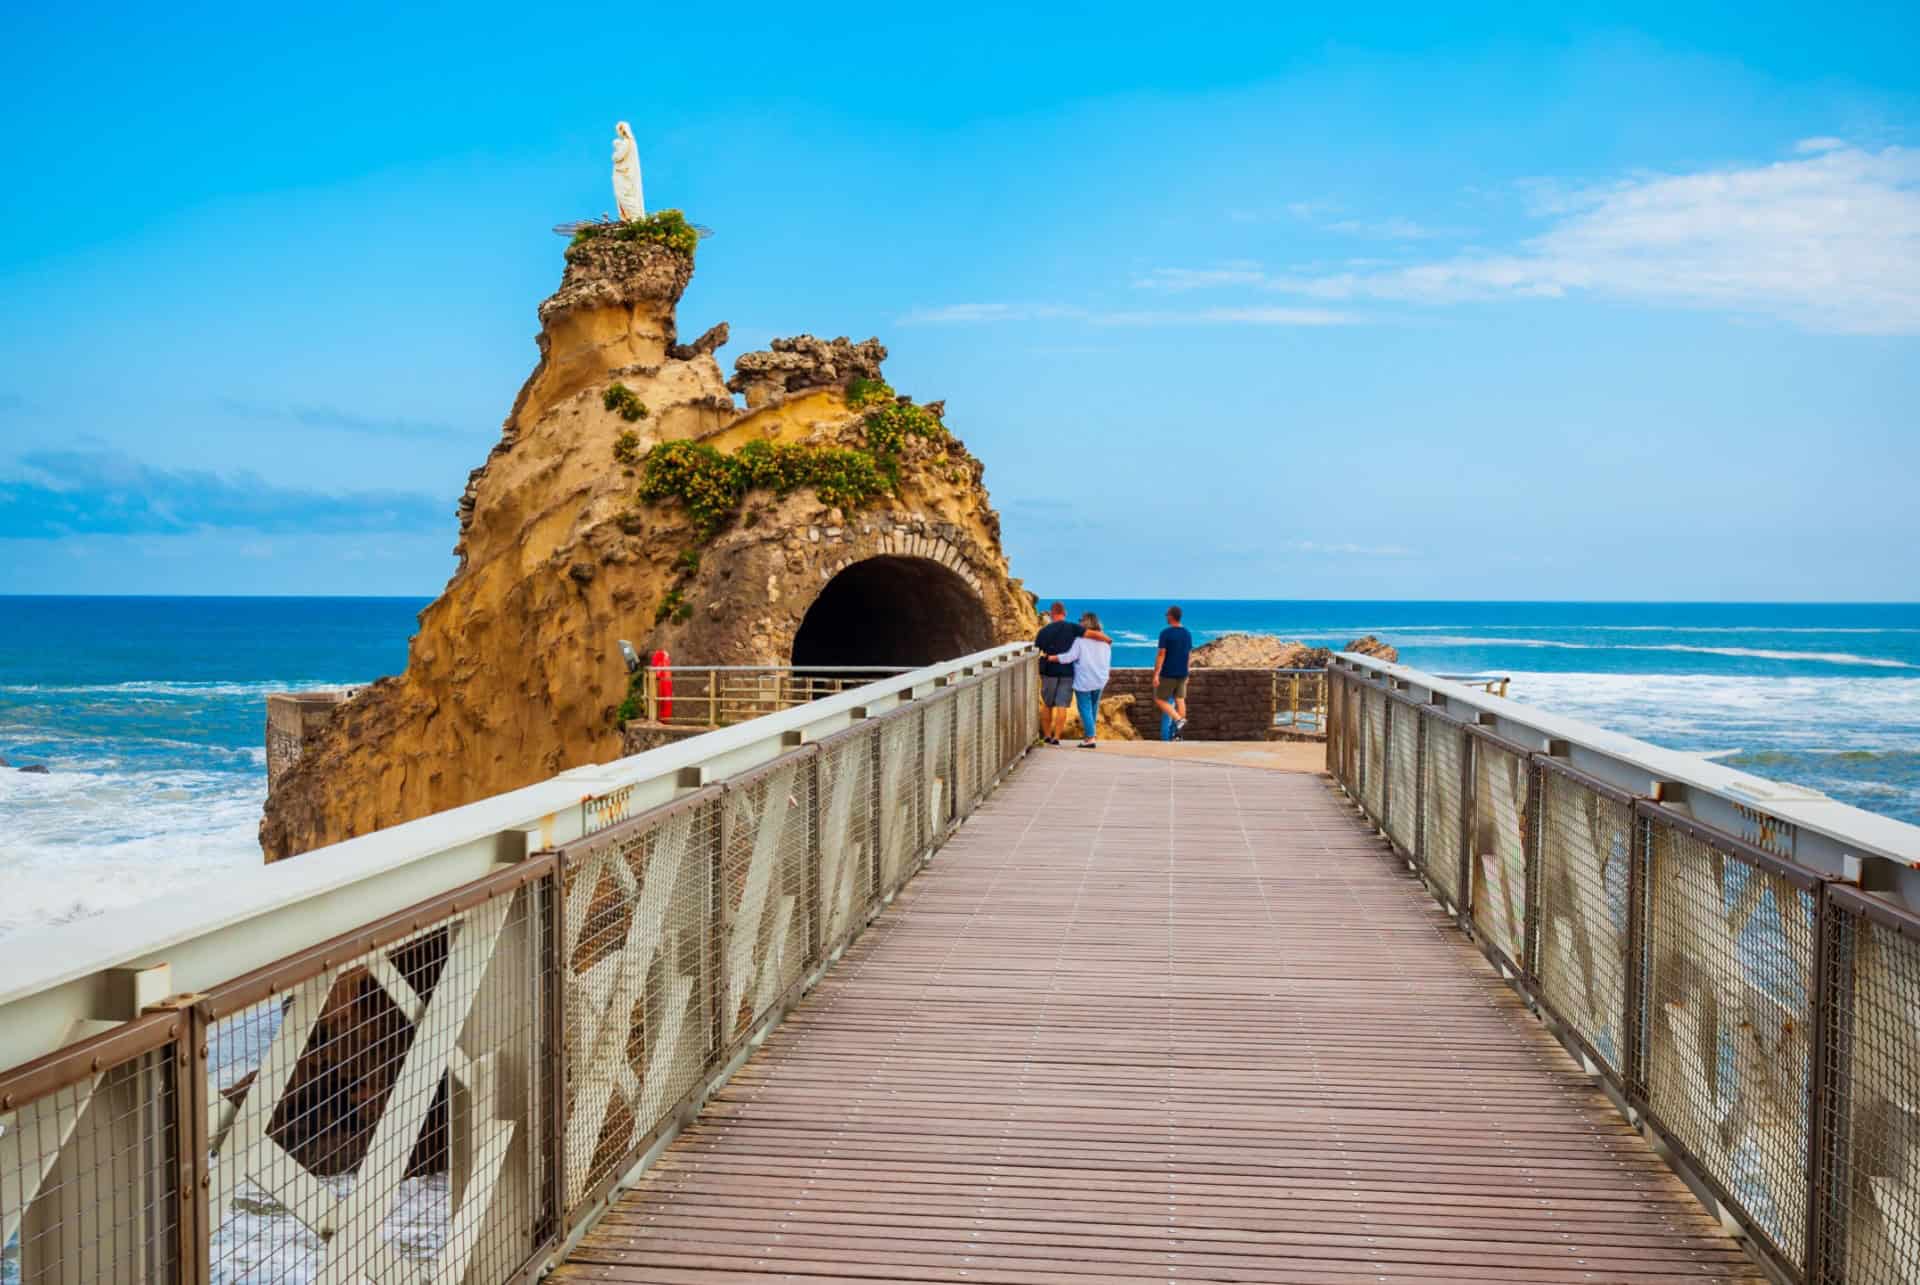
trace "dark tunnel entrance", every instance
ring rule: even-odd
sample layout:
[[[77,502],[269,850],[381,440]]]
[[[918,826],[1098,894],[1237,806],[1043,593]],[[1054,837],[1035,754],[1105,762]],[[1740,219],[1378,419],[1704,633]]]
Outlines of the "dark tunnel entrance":
[[[979,651],[993,644],[992,627],[983,602],[959,574],[931,559],[882,555],[848,566],[829,581],[807,612],[793,642],[792,665],[799,670],[830,666],[917,667]]]

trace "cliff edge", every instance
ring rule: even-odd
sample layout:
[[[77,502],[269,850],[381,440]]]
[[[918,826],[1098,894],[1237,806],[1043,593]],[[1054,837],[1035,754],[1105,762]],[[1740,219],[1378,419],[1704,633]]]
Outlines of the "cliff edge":
[[[376,681],[338,706],[272,786],[259,832],[269,861],[472,801],[620,754],[617,711],[628,685],[616,640],[690,664],[922,664],[1031,635],[1032,601],[1010,577],[980,465],[946,426],[941,403],[917,404],[884,384],[882,345],[800,336],[741,357],[730,385],[713,354],[728,338],[724,323],[687,345],[678,340],[675,309],[693,273],[693,235],[674,212],[642,222],[585,229],[568,248],[561,286],[540,308],[539,360],[459,505],[458,568],[441,595],[421,613],[404,673]]]

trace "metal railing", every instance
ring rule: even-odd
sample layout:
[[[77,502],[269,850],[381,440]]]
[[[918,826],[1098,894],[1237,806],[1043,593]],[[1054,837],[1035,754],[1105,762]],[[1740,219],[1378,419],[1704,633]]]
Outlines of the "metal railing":
[[[1920,829],[1516,703],[1463,684],[1343,653],[1330,672],[1328,771],[1457,919],[1701,1192],[1738,1224],[1781,1275],[1813,1284],[1920,1280],[1920,912]]]
[[[75,1282],[530,1281],[697,1109],[765,1031],[973,809],[1035,737],[1038,700],[1032,649],[1014,645],[933,667],[237,875],[216,888],[0,944],[0,1280],[28,1285]]]
[[[1282,668],[1274,670],[1274,726],[1281,730],[1324,735],[1327,723],[1327,670],[1315,668]]]
[[[673,665],[641,670],[637,717],[666,726],[715,728],[733,725],[850,691],[886,676],[910,672],[909,667],[818,667]]]

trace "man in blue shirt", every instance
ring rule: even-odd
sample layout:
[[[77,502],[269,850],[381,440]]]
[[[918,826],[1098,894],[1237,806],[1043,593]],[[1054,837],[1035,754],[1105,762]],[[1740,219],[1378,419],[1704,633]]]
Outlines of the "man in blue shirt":
[[[1180,740],[1187,721],[1186,693],[1190,669],[1192,635],[1182,624],[1182,609],[1175,605],[1168,608],[1165,616],[1169,626],[1160,633],[1153,675],[1155,705],[1162,711],[1162,740]]]

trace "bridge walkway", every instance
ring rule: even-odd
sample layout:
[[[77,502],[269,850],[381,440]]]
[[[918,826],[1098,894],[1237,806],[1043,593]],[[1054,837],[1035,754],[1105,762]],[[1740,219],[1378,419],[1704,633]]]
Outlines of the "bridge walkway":
[[[1026,1285],[1104,1281],[1760,1281],[1766,1279],[1619,1115],[1323,777],[1060,749],[1031,754],[554,1274],[555,1282],[937,1281]]]

